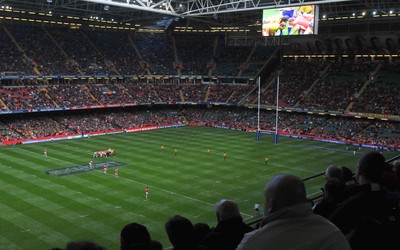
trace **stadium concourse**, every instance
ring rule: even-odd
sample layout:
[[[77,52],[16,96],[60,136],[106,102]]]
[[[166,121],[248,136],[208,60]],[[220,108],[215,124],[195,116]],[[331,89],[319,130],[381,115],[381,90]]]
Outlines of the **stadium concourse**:
[[[148,32],[118,24],[98,25],[96,21],[64,17],[58,21],[50,14],[28,14],[20,10],[2,8],[0,16],[0,138],[3,146],[18,147],[22,144],[50,142],[108,134],[119,134],[181,126],[213,127],[246,132],[272,134],[277,133],[281,136],[333,143],[355,152],[363,148],[396,153],[400,151],[400,69],[400,37],[393,32],[373,34],[322,34],[302,39],[295,38],[284,44],[266,40],[262,43],[244,44],[243,39],[220,32],[185,33],[172,30],[161,32]],[[391,185],[383,181],[378,184],[390,189],[391,207],[398,211],[398,193],[400,189],[397,163],[389,163],[385,178],[392,180]],[[116,154],[114,150],[94,152],[93,158]],[[61,176],[71,169],[54,169]],[[373,179],[365,185],[375,186],[377,180]],[[103,168],[98,162],[95,170]]]

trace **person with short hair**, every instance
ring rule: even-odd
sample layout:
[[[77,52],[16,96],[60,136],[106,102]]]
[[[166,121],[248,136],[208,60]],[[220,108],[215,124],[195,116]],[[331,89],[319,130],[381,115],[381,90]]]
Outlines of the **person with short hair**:
[[[319,249],[332,250],[351,250],[350,246],[345,236],[336,226],[326,219],[313,213],[311,203],[307,199],[305,185],[303,181],[297,176],[289,174],[277,174],[267,184],[264,191],[265,197],[264,212],[265,216],[260,228],[251,232],[246,234],[237,248],[237,250],[257,250],[272,249],[287,250],[291,249],[304,250],[315,250]]]
[[[342,168],[336,165],[330,165],[326,168],[325,172],[324,177],[327,181],[334,178],[342,182],[343,180],[343,173]]]
[[[132,223],[125,225],[121,231],[120,236],[120,249],[123,250],[150,250],[151,244],[152,244],[152,240],[150,235],[146,227],[145,226],[138,223]]]
[[[242,218],[240,214],[238,205],[235,201],[226,199],[222,199],[216,203],[215,211],[216,211],[217,222],[218,222],[217,226],[211,229],[211,232],[208,233],[203,240],[200,245],[205,246],[207,250],[234,250],[238,245],[241,241],[245,233],[247,233],[253,230],[253,228],[244,223]]]
[[[193,224],[190,220],[180,215],[176,215],[170,218],[169,218],[165,225],[165,229],[167,233],[169,241],[172,244],[173,250],[200,250],[196,241],[195,233]]]

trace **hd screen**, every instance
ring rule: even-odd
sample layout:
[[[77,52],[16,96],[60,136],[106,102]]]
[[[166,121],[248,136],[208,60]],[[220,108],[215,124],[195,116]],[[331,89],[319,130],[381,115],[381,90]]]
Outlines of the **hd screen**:
[[[290,7],[283,8],[265,9],[263,10],[262,31],[262,36],[276,36],[299,35],[304,35],[317,34],[317,7],[319,6],[313,5],[306,5],[302,6]]]

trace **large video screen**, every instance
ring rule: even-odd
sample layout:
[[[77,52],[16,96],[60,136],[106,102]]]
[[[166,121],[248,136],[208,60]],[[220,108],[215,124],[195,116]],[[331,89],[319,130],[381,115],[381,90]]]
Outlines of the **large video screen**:
[[[263,10],[262,31],[262,36],[273,36],[304,35],[317,34],[318,26],[318,6],[314,5],[305,5],[303,6],[289,7],[283,8],[265,9]]]

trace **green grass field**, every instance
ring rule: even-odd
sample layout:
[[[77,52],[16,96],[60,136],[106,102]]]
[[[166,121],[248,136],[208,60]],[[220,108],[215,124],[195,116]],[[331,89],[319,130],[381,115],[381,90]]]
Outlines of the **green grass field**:
[[[260,141],[255,141],[255,134],[229,130],[204,127],[180,127],[160,130],[42,143],[0,148],[0,225],[0,249],[50,249],[54,247],[64,247],[67,242],[73,240],[92,240],[111,250],[119,248],[119,233],[124,225],[133,222],[143,223],[148,228],[153,239],[159,240],[167,250],[170,245],[163,227],[169,217],[179,214],[189,218],[193,223],[204,222],[213,227],[216,223],[214,205],[221,197],[237,200],[244,219],[250,221],[255,219],[253,208],[256,201],[263,205],[263,189],[267,181],[276,173],[292,173],[303,178],[322,172],[330,164],[345,165],[353,169],[361,153],[368,152],[364,148],[355,156],[352,151],[346,151],[345,146],[298,139],[293,139],[281,137],[278,144],[274,144],[272,136],[262,135]],[[87,166],[92,159],[96,162],[111,161],[126,164],[119,167],[119,178],[114,178],[114,169],[110,168],[108,174],[104,174],[101,169],[94,171],[57,177],[44,171],[83,165]],[[323,182],[322,176],[306,182],[308,195],[312,195],[318,193]],[[91,158],[94,151],[104,150],[110,148],[116,148],[117,156],[107,158]],[[150,187],[150,200],[145,200],[145,185]],[[264,160],[266,153],[270,159],[266,167]],[[384,153],[387,159],[391,158],[395,153]],[[227,160],[223,161],[224,150],[229,154]],[[43,156],[44,147],[48,149],[48,157]],[[161,153],[160,145],[165,145],[165,150]],[[175,147],[178,151],[177,156],[173,152]],[[209,147],[211,154],[206,153]]]

